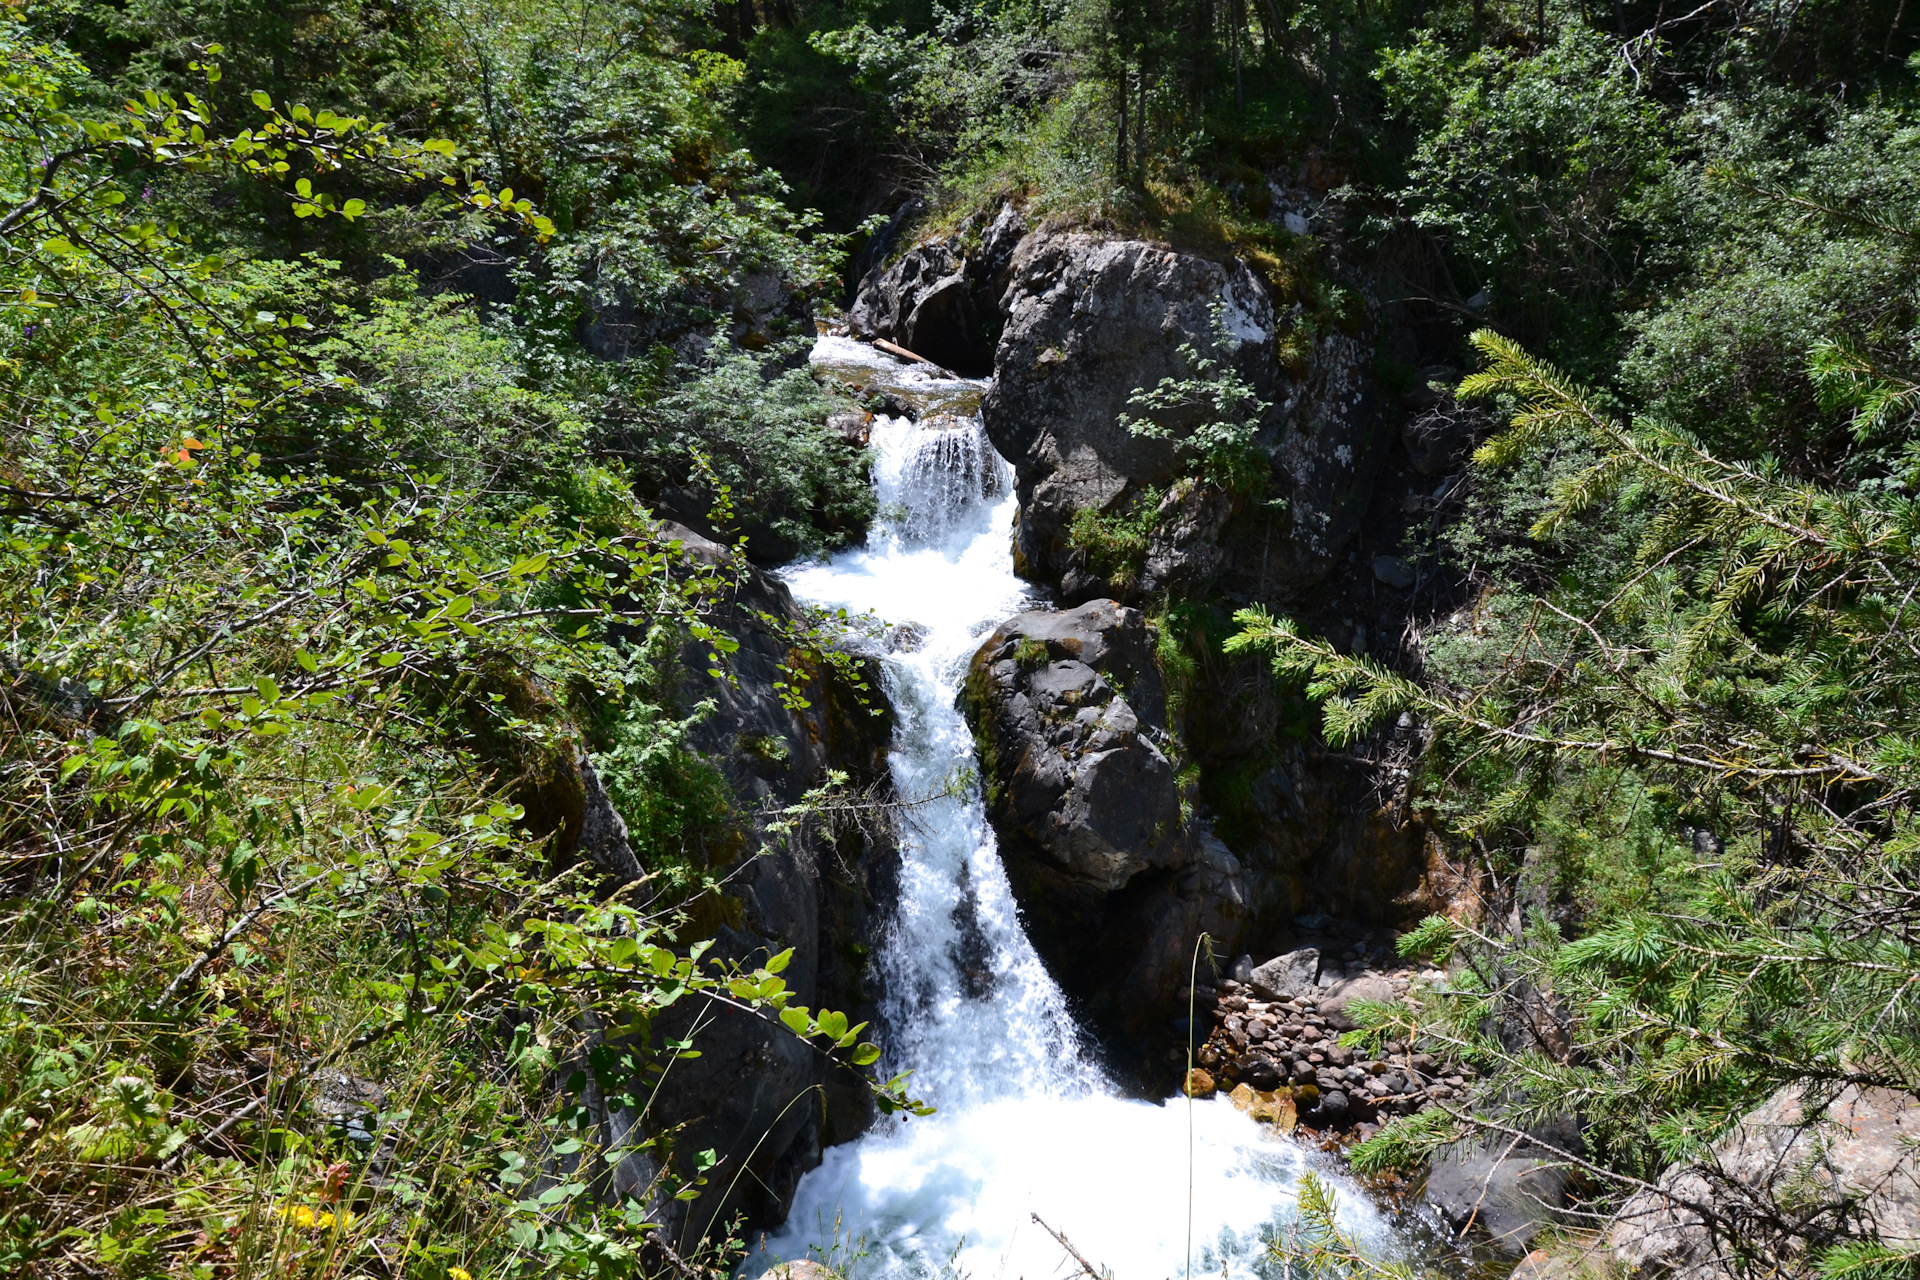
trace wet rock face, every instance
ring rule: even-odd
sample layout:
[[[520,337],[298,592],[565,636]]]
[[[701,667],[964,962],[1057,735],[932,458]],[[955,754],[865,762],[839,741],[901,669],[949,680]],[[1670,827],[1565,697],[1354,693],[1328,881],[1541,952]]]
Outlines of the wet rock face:
[[[887,339],[966,377],[991,374],[1001,318],[998,302],[1016,246],[1026,229],[1021,215],[1009,203],[984,227],[969,227],[954,236],[917,245],[890,266],[878,268],[864,281],[848,314],[849,332],[860,339]]]
[[[987,793],[1003,833],[1010,827],[1024,837],[1027,850],[1044,858],[1048,875],[1079,896],[1106,895],[1124,887],[1141,871],[1186,861],[1175,770],[1153,739],[1164,704],[1140,612],[1096,600],[1068,613],[1023,613],[1002,626],[975,655],[967,693],[989,743]],[[1132,700],[1115,688],[1114,680],[1129,688]]]
[[[1203,930],[1236,942],[1246,917],[1246,892],[1240,864],[1218,840],[1184,822],[1178,780],[1165,752],[1164,696],[1141,613],[1108,600],[1096,600],[1064,613],[1033,612],[1016,616],[993,633],[974,656],[963,699],[980,747],[984,789],[1008,873],[1036,947],[1066,991],[1082,1000],[1096,1025],[1125,1041],[1144,1042],[1172,1015],[1194,937]]]
[[[743,1211],[755,1226],[782,1221],[800,1176],[819,1163],[822,1146],[855,1137],[871,1119],[871,1102],[863,1085],[848,1072],[828,1072],[819,1055],[764,1018],[696,998],[667,1011],[655,1034],[669,1039],[698,1030],[699,1069],[680,1068],[640,1091],[652,1098],[643,1124],[656,1129],[679,1128],[674,1154],[686,1175],[696,1154],[710,1148],[721,1158],[709,1181],[719,1189],[694,1201],[665,1201],[653,1206],[676,1246],[689,1248]],[[802,691],[809,705],[795,711],[776,688],[793,656],[787,642],[761,620],[768,615],[798,622],[802,613],[781,582],[750,569],[713,618],[740,643],[729,659],[735,680],[710,678],[707,643],[689,644],[682,655],[682,713],[704,700],[714,707],[690,732],[689,744],[723,774],[742,811],[775,810],[797,801],[833,769],[846,770],[857,785],[886,784],[891,715],[872,715],[847,682],[826,671],[808,672]],[[727,917],[700,921],[715,937],[714,954],[750,967],[790,947],[795,954],[783,975],[801,1003],[845,1010],[856,1022],[873,1016],[860,958],[893,865],[891,848],[847,832],[834,845],[817,836],[771,841],[761,854],[759,833],[750,827],[707,854],[716,873],[736,864],[725,906],[708,897],[699,906]],[[576,846],[617,884],[638,870],[625,832],[589,763],[581,760],[585,806]],[[694,560],[717,562],[733,554],[683,526],[665,529]],[[643,1192],[656,1170],[637,1156],[611,1174],[619,1191]],[[599,1120],[615,1137],[636,1119],[601,1102]],[[791,1105],[811,1092],[819,1101]]]
[[[1227,358],[1264,396],[1272,395],[1278,371],[1274,360],[1275,320],[1267,286],[1249,269],[1139,241],[1113,240],[1080,233],[1039,233],[1020,243],[1000,305],[1006,319],[994,360],[996,381],[983,402],[983,421],[997,448],[1015,465],[1021,509],[1018,549],[1029,576],[1057,583],[1075,567],[1067,534],[1076,509],[1105,509],[1149,486],[1167,487],[1179,476],[1180,462],[1169,442],[1135,436],[1117,422],[1135,389],[1192,375],[1178,349],[1184,344]],[[1215,309],[1219,310],[1225,335],[1215,333]]]

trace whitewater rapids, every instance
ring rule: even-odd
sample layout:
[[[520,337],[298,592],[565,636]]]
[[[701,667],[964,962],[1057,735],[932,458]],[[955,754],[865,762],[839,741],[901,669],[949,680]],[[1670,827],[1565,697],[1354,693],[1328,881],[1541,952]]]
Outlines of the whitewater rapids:
[[[972,651],[999,622],[1035,602],[1014,574],[1009,541],[1015,509],[1010,468],[986,439],[976,411],[983,384],[904,364],[845,338],[821,337],[813,361],[898,394],[920,408],[920,421],[880,416],[872,428],[880,518],[865,547],[785,573],[800,600],[918,627],[918,647],[886,657],[885,682],[898,716],[890,770],[902,798],[940,797],[915,810],[903,835],[899,898],[874,959],[883,988],[881,1032],[887,1073],[911,1069],[912,1091],[939,1109],[932,1118],[884,1118],[862,1139],[826,1150],[823,1164],[804,1178],[785,1226],[756,1240],[742,1274],[754,1277],[777,1261],[815,1257],[864,1280],[921,1277],[1040,1280],[1078,1271],[1034,1214],[1120,1280],[1279,1275],[1265,1244],[1291,1218],[1298,1180],[1314,1159],[1304,1147],[1265,1130],[1222,1099],[1153,1103],[1122,1097],[1098,1068],[1064,1000],[1026,938],[976,785],[942,796],[973,765],[973,741],[954,700]],[[1394,1252],[1386,1224],[1362,1194],[1334,1175],[1341,1223],[1368,1246]]]

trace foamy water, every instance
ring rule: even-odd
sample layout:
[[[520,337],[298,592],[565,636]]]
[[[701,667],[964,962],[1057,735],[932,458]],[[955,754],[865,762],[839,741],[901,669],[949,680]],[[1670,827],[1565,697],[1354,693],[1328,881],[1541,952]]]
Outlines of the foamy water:
[[[1059,1244],[1032,1220],[1036,1214],[1119,1280],[1261,1275],[1265,1236],[1290,1217],[1306,1150],[1265,1131],[1222,1099],[1154,1104],[1121,1097],[1091,1059],[1066,1003],[1025,936],[976,786],[941,795],[974,761],[972,737],[954,702],[968,660],[988,631],[1032,602],[1011,566],[1011,470],[986,441],[974,409],[982,385],[903,365],[861,344],[829,336],[815,346],[814,361],[861,374],[924,405],[920,423],[881,417],[874,426],[875,476],[883,517],[865,547],[785,574],[798,598],[925,629],[917,650],[888,656],[884,677],[898,716],[890,767],[902,798],[939,797],[915,810],[903,835],[899,898],[874,959],[880,978],[885,1071],[913,1070],[913,1091],[939,1109],[933,1117],[884,1119],[862,1139],[827,1150],[822,1166],[803,1178],[786,1226],[759,1241],[743,1272],[751,1277],[779,1260],[826,1257],[862,1280],[916,1276],[1039,1280],[1076,1271]],[[1390,1248],[1386,1226],[1364,1197],[1336,1177],[1342,1224],[1375,1247]]]

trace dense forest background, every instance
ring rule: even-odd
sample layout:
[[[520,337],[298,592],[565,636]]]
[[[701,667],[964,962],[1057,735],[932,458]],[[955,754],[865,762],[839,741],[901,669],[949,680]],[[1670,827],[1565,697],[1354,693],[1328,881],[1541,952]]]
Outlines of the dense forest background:
[[[786,0],[15,0],[0,11],[0,393],[1,831],[6,1009],[0,1013],[0,1269],[38,1275],[681,1275],[716,1264],[648,1244],[661,1201],[703,1194],[697,1169],[635,1190],[605,1172],[666,1135],[600,1150],[589,1102],[635,1090],[686,1049],[666,1011],[701,990],[762,1010],[855,1068],[878,1056],[842,1014],[792,1005],[773,956],[713,967],[688,950],[727,916],[719,876],[766,827],[695,750],[677,655],[691,641],[726,667],[730,591],[747,569],[857,543],[874,514],[863,451],[827,424],[841,400],[804,369],[814,320],[915,234],[968,228],[1007,200],[1046,220],[1241,257],[1312,295],[1288,321],[1304,329],[1390,302],[1418,351],[1382,346],[1374,376],[1411,391],[1426,360],[1479,368],[1480,464],[1410,553],[1444,582],[1415,662],[1392,668],[1250,611],[1237,642],[1322,706],[1328,737],[1358,743],[1404,712],[1431,731],[1412,801],[1500,890],[1497,916],[1430,923],[1409,942],[1460,961],[1466,998],[1398,1017],[1479,1066],[1501,1116],[1581,1112],[1596,1206],[1701,1148],[1779,1087],[1920,1089],[1913,695],[1920,389],[1920,16],[1902,0],[1570,4],[1555,0],[1050,0],[939,4]],[[1910,1276],[1913,1257],[1833,1218],[1741,1220],[1758,1265]],[[546,799],[583,751],[629,829],[642,888],[609,896]],[[291,1099],[341,1064],[385,1082],[399,1147]],[[1276,186],[1311,190],[1346,268],[1302,271],[1302,232],[1273,217]],[[1554,1043],[1494,1035],[1487,1016],[1516,991],[1554,992]],[[1416,1161],[1465,1123],[1431,1111],[1375,1140],[1362,1162]],[[853,668],[790,620],[795,701],[810,669]],[[694,557],[661,518],[738,547],[734,558]],[[912,1106],[899,1082],[873,1082],[882,1106]]]

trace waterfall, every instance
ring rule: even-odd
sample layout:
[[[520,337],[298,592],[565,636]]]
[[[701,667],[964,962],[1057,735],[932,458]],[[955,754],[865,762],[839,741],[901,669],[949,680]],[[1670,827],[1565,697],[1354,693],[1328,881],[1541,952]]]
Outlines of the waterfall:
[[[1267,1134],[1223,1099],[1157,1105],[1120,1096],[1091,1057],[1066,1002],[1026,937],[977,787],[947,795],[974,758],[972,736],[954,701],[970,655],[992,627],[1033,602],[1013,571],[1009,542],[1015,508],[1009,467],[987,441],[975,410],[981,385],[902,365],[847,339],[821,338],[814,361],[854,372],[924,406],[920,421],[879,417],[872,432],[881,520],[864,548],[786,574],[799,599],[917,625],[920,644],[887,657],[884,682],[898,715],[890,765],[903,799],[935,798],[911,810],[903,834],[897,903],[874,958],[883,991],[880,1033],[888,1073],[912,1070],[912,1091],[939,1109],[932,1118],[885,1118],[861,1139],[827,1150],[822,1166],[803,1178],[786,1225],[756,1242],[744,1272],[754,1276],[777,1260],[822,1256],[865,1280],[908,1276],[1037,1279],[1058,1273],[1064,1251],[1031,1220],[1035,1213],[1122,1280],[1185,1280],[1190,1167],[1193,1175],[1192,1275],[1258,1276],[1266,1231],[1285,1219],[1310,1153],[1294,1142]],[[1385,1227],[1365,1198],[1337,1179],[1342,1221],[1363,1238],[1384,1242]]]

